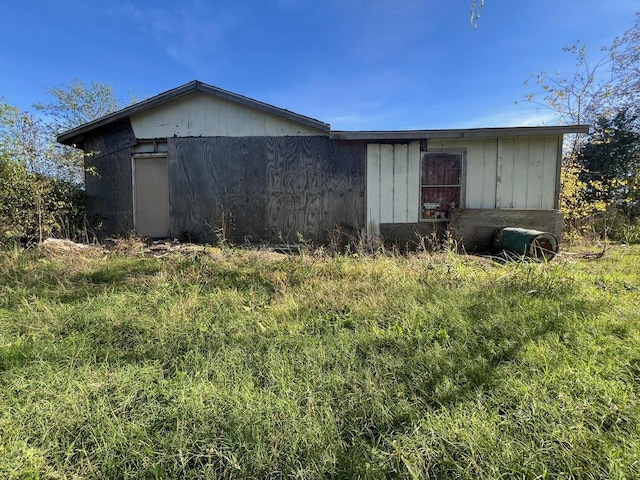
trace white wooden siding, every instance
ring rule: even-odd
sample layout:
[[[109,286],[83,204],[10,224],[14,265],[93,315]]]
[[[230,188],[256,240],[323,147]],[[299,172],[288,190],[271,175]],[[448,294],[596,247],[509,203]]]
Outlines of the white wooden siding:
[[[152,138],[214,136],[229,136],[233,137],[252,136],[326,136],[327,132],[275,115],[202,92],[193,92],[167,104],[160,105],[131,117],[131,123],[136,138]]]
[[[498,140],[494,139],[463,139],[429,140],[427,145],[428,151],[447,150],[466,150],[465,167],[465,177],[463,181],[464,189],[464,199],[463,203],[465,208],[496,208],[496,170],[498,151]]]
[[[420,142],[412,142],[408,144],[369,144],[367,150],[367,233],[379,233],[379,224],[384,223],[412,223],[417,221],[419,213],[420,157]]]
[[[429,140],[427,149],[466,149],[465,208],[553,209],[556,201],[558,136],[531,137],[513,137],[494,139],[477,139]]]
[[[368,234],[379,234],[380,218],[380,203],[381,199],[380,180],[380,163],[381,159],[380,144],[369,144],[367,148],[366,188],[366,206],[367,210],[366,215],[366,229]]]
[[[466,150],[464,188],[464,207],[474,209],[508,208],[519,209],[554,209],[556,204],[558,136],[517,137],[482,139],[429,139],[426,151]],[[378,233],[380,223],[414,223],[419,221],[420,160],[421,156],[419,141],[406,144],[369,144],[367,150],[367,233]]]
[[[522,137],[501,139],[499,149],[497,175],[498,182],[496,190],[496,208],[532,209],[554,209],[556,204],[558,139],[555,135],[544,137]]]

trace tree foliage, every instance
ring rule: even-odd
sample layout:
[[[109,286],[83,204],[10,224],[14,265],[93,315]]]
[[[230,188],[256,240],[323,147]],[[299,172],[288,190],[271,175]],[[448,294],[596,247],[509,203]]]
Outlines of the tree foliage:
[[[86,84],[76,78],[68,85],[47,90],[53,99],[49,103],[35,104],[36,114],[24,111],[0,101],[0,244],[11,239],[29,242],[51,235],[75,237],[82,233],[84,217],[84,193],[81,187],[84,177],[84,157],[82,151],[56,143],[56,136],[62,132],[103,116],[119,108],[120,104],[112,86],[95,82]]]
[[[560,72],[553,74],[543,71],[533,75],[537,90],[528,94],[526,99],[552,110],[563,123],[572,124],[594,123],[598,117],[604,115],[609,116],[622,109],[636,111],[640,99],[640,11],[635,24],[620,37],[616,38],[611,45],[601,49],[602,55],[598,59],[593,59],[585,44],[578,42],[562,49],[575,58],[575,68],[573,72],[566,73]]]
[[[64,131],[81,125],[99,118],[119,109],[121,106],[114,89],[112,85],[96,82],[86,83],[76,78],[67,85],[45,89],[53,99],[47,103],[35,103],[35,108],[43,114],[47,120],[47,124],[57,135]]]
[[[590,124],[592,129],[589,135],[571,135],[565,145],[562,177],[561,204],[568,226],[574,227],[581,221],[593,219],[597,212],[623,212],[631,223],[640,213],[638,206],[638,156],[640,142],[640,12],[634,26],[615,39],[612,45],[602,48],[600,58],[594,60],[588,51],[587,46],[579,42],[563,49],[575,57],[575,70],[569,74],[540,72],[533,77],[538,90],[527,95],[527,100],[540,104],[553,111],[563,124]]]
[[[11,159],[7,153],[0,152],[0,244],[10,241],[29,243],[54,235],[69,238],[77,238],[83,230],[85,214],[84,203],[84,192],[78,186],[60,179],[28,171],[25,165]]]
[[[56,166],[57,176],[76,183],[82,183],[84,178],[84,154],[78,149],[57,143],[55,139],[60,133],[97,119],[119,109],[121,104],[112,85],[96,82],[86,83],[76,78],[67,85],[46,89],[52,98],[51,102],[43,103],[36,103],[34,106],[42,118],[42,133],[48,140],[50,145],[49,154]]]
[[[626,110],[620,110],[612,116],[601,115],[596,121],[587,143],[583,145],[578,154],[578,161],[582,168],[581,179],[585,184],[585,198],[591,202],[601,200],[605,201],[607,205],[618,210],[630,219],[640,216],[640,133],[637,129],[638,121],[637,115],[630,113]]]

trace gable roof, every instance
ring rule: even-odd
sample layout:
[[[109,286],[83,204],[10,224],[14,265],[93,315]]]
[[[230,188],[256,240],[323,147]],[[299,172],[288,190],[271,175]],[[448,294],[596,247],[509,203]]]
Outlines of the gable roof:
[[[403,141],[424,139],[465,138],[487,138],[544,135],[560,135],[574,133],[588,133],[589,125],[481,128],[452,129],[382,131],[332,131],[327,123],[238,94],[195,80],[188,83],[74,128],[61,133],[57,138],[57,142],[81,147],[86,134],[104,126],[112,124],[194,92],[199,91],[242,105],[326,132],[333,139],[371,141]]]
[[[66,145],[81,144],[85,135],[93,130],[132,116],[190,93],[197,91],[203,92],[246,106],[321,130],[330,132],[330,125],[315,119],[247,97],[195,80],[188,83],[117,111],[100,118],[64,132],[57,137],[57,141]]]

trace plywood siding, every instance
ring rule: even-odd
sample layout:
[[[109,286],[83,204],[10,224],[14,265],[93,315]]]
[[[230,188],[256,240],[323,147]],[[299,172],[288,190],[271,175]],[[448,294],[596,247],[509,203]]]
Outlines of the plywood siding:
[[[87,195],[87,218],[95,233],[99,235],[125,234],[133,231],[133,213],[130,146],[135,144],[136,140],[128,120],[123,120],[97,131],[84,142],[85,151],[90,154],[85,159],[85,188]]]
[[[171,219],[171,231],[174,236],[184,235],[200,241],[212,241],[223,227],[227,237],[237,242],[284,241],[297,242],[299,233],[305,239],[321,242],[327,241],[331,230],[338,225],[358,231],[364,226],[364,180],[365,146],[358,143],[337,142],[315,137],[169,138],[169,160]]]
[[[131,124],[137,138],[202,137],[227,136],[232,137],[265,136],[326,136],[327,132],[263,111],[202,92],[193,92],[169,103],[152,108],[131,117]]]

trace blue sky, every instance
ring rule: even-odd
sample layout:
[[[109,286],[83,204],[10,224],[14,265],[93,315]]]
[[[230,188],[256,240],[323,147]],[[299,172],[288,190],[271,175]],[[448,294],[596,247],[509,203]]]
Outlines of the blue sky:
[[[602,56],[600,49],[633,25],[640,0],[487,0],[476,30],[469,27],[470,0],[149,0],[35,0],[4,2],[0,42],[0,96],[8,103],[30,111],[32,103],[46,100],[45,87],[61,86],[74,78],[113,84],[124,100],[132,93],[139,98],[152,96],[195,79],[330,123],[333,129],[361,130],[455,128],[555,124],[550,113],[522,100],[531,89],[522,85],[535,72],[572,72],[574,60],[561,48],[581,40],[594,58]]]

